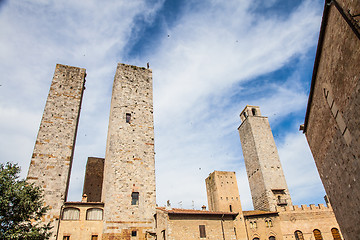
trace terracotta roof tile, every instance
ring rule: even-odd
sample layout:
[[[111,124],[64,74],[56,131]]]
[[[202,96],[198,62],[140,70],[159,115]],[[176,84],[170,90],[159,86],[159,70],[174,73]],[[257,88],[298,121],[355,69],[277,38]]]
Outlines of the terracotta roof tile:
[[[251,211],[243,211],[243,215],[246,217],[247,216],[264,215],[266,215],[277,214],[278,212],[267,211],[257,210],[253,210]]]
[[[164,207],[159,207],[156,209],[161,210],[170,214],[195,214],[200,215],[198,214],[213,215],[223,215],[221,214],[228,215],[238,215],[238,213],[234,212],[229,212],[213,211],[201,210],[187,209],[171,208],[167,209]]]

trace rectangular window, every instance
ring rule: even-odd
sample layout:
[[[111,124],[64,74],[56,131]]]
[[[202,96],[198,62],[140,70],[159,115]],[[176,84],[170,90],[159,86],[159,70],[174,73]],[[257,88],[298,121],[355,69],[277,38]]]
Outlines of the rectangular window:
[[[63,240],[70,240],[70,236],[63,236]]]
[[[199,225],[200,237],[201,238],[206,238],[206,236],[205,225]]]
[[[137,231],[132,231],[132,235],[130,236],[137,236]]]
[[[131,119],[131,114],[130,113],[126,113],[126,123],[130,123]]]
[[[139,192],[132,192],[131,198],[132,197],[131,205],[139,205]]]
[[[98,235],[92,235],[91,238],[91,240],[98,240]]]

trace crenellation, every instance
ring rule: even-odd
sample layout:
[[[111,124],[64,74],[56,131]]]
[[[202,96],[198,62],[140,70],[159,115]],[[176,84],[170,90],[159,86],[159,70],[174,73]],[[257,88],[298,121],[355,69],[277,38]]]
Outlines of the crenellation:
[[[301,211],[317,211],[321,210],[328,211],[332,211],[332,207],[329,205],[330,206],[326,206],[323,204],[316,204],[318,205],[313,204],[309,204],[309,206],[305,204],[301,205],[295,205],[282,207],[278,206],[276,209],[277,212],[281,212],[294,211],[298,212]]]

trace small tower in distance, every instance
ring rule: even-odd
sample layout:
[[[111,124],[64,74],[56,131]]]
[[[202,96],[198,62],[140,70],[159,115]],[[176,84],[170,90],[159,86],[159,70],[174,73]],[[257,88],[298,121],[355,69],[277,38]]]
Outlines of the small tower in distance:
[[[237,182],[235,172],[219,171],[214,171],[205,180],[206,184],[207,194],[209,209],[211,211],[230,212],[234,212],[238,213],[235,222],[235,226],[234,230],[237,237],[237,239],[247,239],[244,219],[241,204]]]
[[[240,116],[242,122],[238,129],[240,136],[243,154],[251,192],[254,209],[258,210],[275,211],[277,206],[287,206],[292,205],[290,194],[286,182],[273,136],[267,117],[261,116],[260,108],[257,106],[251,106],[247,105],[241,113]]]
[[[211,211],[234,212],[242,212],[242,209],[239,194],[235,173],[235,172],[215,171],[209,175],[205,180],[207,192],[209,209]]]

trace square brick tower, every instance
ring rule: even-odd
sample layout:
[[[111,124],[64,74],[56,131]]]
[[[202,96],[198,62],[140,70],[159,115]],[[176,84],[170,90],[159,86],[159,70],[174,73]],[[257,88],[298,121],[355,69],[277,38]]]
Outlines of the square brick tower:
[[[66,200],[75,142],[79,118],[81,103],[83,94],[86,74],[85,69],[57,64],[45,107],[34,149],[27,177],[28,182],[32,182],[41,187],[44,191],[44,201],[50,208],[44,220],[52,222],[53,230],[55,232],[57,228],[61,207]],[[55,239],[55,233],[51,239]]]
[[[114,80],[106,149],[102,198],[105,204],[104,209],[104,217],[103,240],[132,239],[143,239],[148,238],[154,230],[154,217],[156,205],[155,167],[154,148],[154,133],[152,87],[152,71],[148,69],[122,64],[118,64]]]
[[[276,211],[276,206],[283,206],[292,205],[290,194],[286,182],[271,129],[267,117],[261,116],[260,109],[258,106],[251,106],[247,105],[240,115],[242,122],[238,129],[239,131],[244,158],[251,191],[254,208],[256,210]]]
[[[214,171],[205,180],[206,184],[208,203],[210,211],[223,212],[234,212],[238,213],[238,214],[235,220],[235,229],[234,227],[235,234],[239,240],[247,240],[247,237],[245,225],[245,221],[243,215],[239,193],[235,172],[219,171]]]

